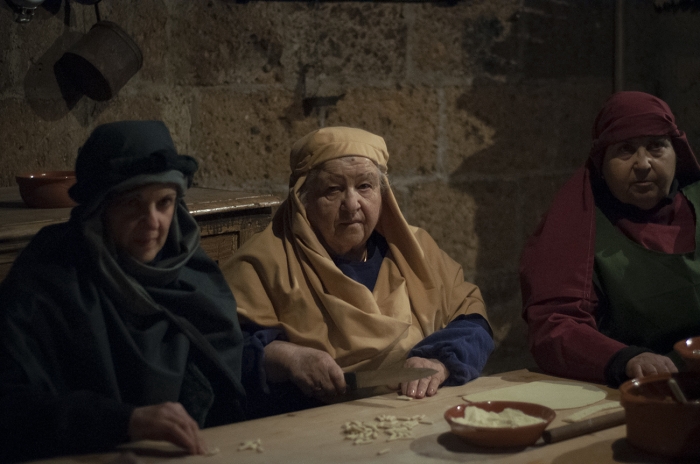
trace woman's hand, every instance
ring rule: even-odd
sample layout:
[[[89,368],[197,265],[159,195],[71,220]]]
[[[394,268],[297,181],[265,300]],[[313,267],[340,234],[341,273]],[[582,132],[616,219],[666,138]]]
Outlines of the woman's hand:
[[[300,346],[293,343],[275,340],[265,347],[265,367],[268,378],[271,382],[291,381],[301,389],[304,394],[321,399],[325,397],[339,395],[345,392],[346,386],[342,369],[328,353],[317,349]]]
[[[639,378],[659,373],[674,373],[678,371],[675,365],[671,359],[665,356],[649,352],[645,352],[634,357],[627,362],[626,369],[626,373],[629,378]]]
[[[418,357],[411,357],[404,362],[404,367],[423,368],[430,368],[436,370],[437,373],[425,378],[401,383],[400,387],[402,394],[411,397],[418,399],[428,396],[432,396],[436,394],[439,387],[450,375],[445,365],[436,359],[429,359]]]
[[[209,450],[200,434],[198,425],[190,416],[180,403],[167,402],[160,404],[135,408],[131,416],[128,427],[128,437],[133,441],[148,439],[153,440],[164,440],[186,449],[189,454],[206,454]]]

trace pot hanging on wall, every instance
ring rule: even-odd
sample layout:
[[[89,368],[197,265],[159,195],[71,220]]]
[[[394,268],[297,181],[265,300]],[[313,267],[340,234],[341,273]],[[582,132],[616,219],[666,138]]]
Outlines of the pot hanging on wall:
[[[111,98],[139,71],[143,63],[143,55],[137,44],[115,23],[108,21],[100,21],[91,27],[89,32],[64,53],[61,59],[61,66],[77,87],[86,95],[94,100],[105,101]]]

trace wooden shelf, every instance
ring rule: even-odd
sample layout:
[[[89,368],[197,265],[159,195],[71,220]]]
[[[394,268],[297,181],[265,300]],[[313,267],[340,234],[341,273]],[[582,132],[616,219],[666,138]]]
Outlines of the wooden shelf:
[[[236,249],[253,235],[262,230],[268,225],[281,202],[280,198],[273,195],[194,187],[188,190],[185,197],[188,208],[199,224],[201,231],[201,245],[208,255],[218,262],[230,257]],[[16,187],[0,188],[0,281],[6,276],[14,260],[37,232],[44,226],[65,222],[69,219],[71,208],[37,209],[27,207],[22,200]]]

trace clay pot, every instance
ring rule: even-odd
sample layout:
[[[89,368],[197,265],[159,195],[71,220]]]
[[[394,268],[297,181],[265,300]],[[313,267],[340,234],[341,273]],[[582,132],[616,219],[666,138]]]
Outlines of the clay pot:
[[[20,174],[16,176],[16,181],[19,187],[20,194],[23,200],[29,207],[36,208],[61,208],[72,207],[77,204],[72,200],[68,194],[68,189],[76,183],[75,171],[46,171],[44,172],[29,172]]]
[[[627,439],[633,446],[649,452],[666,456],[700,458],[700,403],[692,402],[700,398],[700,373],[690,372],[680,372],[672,375],[668,373],[654,375],[638,379],[632,379],[620,385],[621,402],[626,414]],[[686,397],[690,402],[686,404],[678,403],[667,383],[671,376],[675,379]]]
[[[674,344],[674,351],[679,354],[685,363],[687,370],[700,372],[700,337],[693,337],[683,340],[681,340]]]

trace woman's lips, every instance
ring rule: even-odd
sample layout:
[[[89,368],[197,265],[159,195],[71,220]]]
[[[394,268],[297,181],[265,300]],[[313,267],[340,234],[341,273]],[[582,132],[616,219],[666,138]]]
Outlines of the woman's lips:
[[[152,243],[157,241],[157,237],[152,237],[154,238],[145,238],[135,239],[134,242],[135,243],[142,246],[146,246]]]
[[[639,190],[647,191],[653,188],[655,184],[651,181],[637,181],[632,184],[632,188]]]

